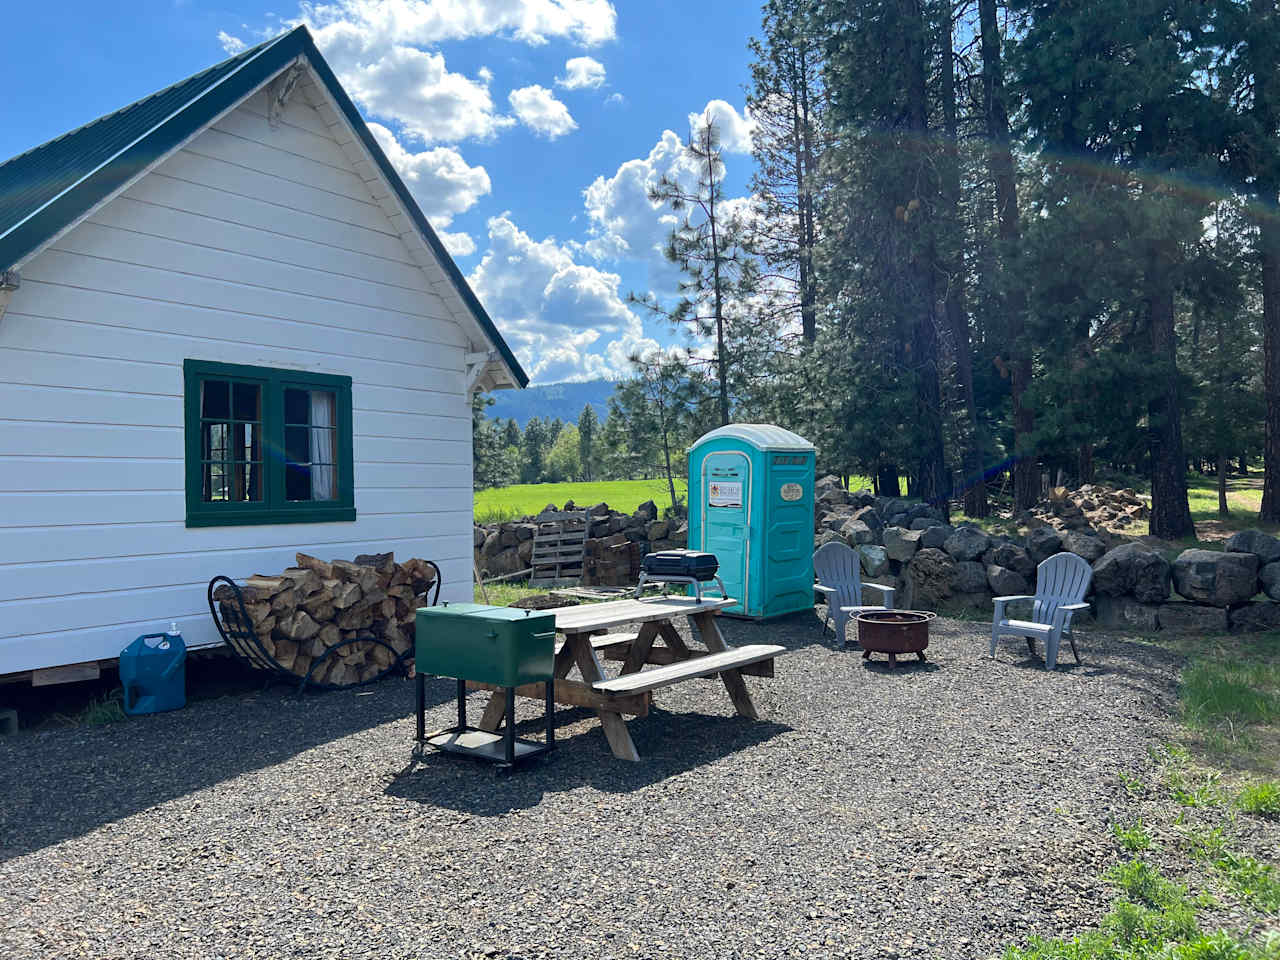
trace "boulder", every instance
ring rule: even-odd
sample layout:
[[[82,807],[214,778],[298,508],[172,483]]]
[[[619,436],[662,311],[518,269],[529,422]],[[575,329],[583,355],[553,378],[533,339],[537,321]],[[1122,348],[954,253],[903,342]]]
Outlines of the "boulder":
[[[1261,589],[1271,600],[1280,600],[1280,561],[1269,563],[1262,567],[1259,573],[1259,578]]]
[[[1170,565],[1161,554],[1139,543],[1127,543],[1112,549],[1094,562],[1092,583],[1095,593],[1108,596],[1134,595],[1135,599],[1144,603],[1158,603],[1169,598],[1171,579]]]
[[[920,540],[920,547],[927,548],[942,549],[947,539],[956,531],[950,524],[937,524],[926,528]]]
[[[946,553],[958,561],[972,561],[981,556],[990,544],[990,538],[977,527],[958,527],[945,541],[943,547]]]
[[[1027,537],[1026,549],[1032,560],[1037,565],[1044,560],[1062,550],[1062,536],[1051,527],[1043,526],[1031,531]]]
[[[658,510],[655,503],[651,500],[648,500],[639,505],[635,511],[634,516],[646,522],[651,522],[657,519],[658,515]]]
[[[590,507],[587,511],[590,517],[606,517],[610,515],[611,511],[606,502],[601,502]],[[652,501],[648,501],[649,505],[653,506]],[[654,509],[656,518],[656,506]]]
[[[956,563],[945,551],[935,548],[925,548],[917,551],[905,567],[906,593],[910,598],[909,605],[916,608],[929,610],[934,609],[951,597],[951,582]]]
[[[688,531],[688,527],[687,522],[681,521],[678,527],[669,531],[668,538],[682,548],[687,545]]]
[[[883,533],[883,544],[889,559],[905,562],[910,560],[918,549],[922,531],[908,530],[898,527],[886,527]]]
[[[531,565],[531,560],[534,544],[532,540],[521,540],[516,547],[516,552],[522,563],[522,567],[526,567]]]
[[[1236,553],[1251,553],[1259,557],[1259,566],[1264,566],[1273,562],[1280,561],[1280,540],[1257,530],[1250,529],[1238,532],[1228,539],[1225,548],[1227,552]]]
[[[1228,623],[1232,632],[1274,631],[1280,629],[1280,603],[1259,601],[1245,603],[1230,608],[1228,614]]]
[[[885,528],[885,522],[879,513],[873,507],[867,506],[856,508],[851,515],[852,518],[860,520],[864,523],[875,533],[878,538]]]
[[[486,558],[482,566],[482,571],[487,572],[490,578],[518,572],[526,567],[519,556],[517,549],[504,549],[493,555]]]
[[[502,551],[503,547],[501,530],[496,529],[488,534],[481,550],[482,555],[487,558],[495,555]]]
[[[1070,530],[1062,536],[1062,550],[1080,556],[1091,563],[1103,556],[1106,551],[1106,546],[1101,539],[1078,530]]]
[[[857,507],[862,507],[873,506],[876,499],[872,491],[865,489],[861,489],[848,494],[848,502]]]
[[[1228,629],[1228,614],[1225,607],[1209,606],[1197,603],[1171,601],[1159,605],[1157,617],[1160,631],[1184,634],[1206,634],[1225,633]]]
[[[815,550],[829,542],[845,542],[837,531],[826,530],[816,535],[814,539],[814,548]]]
[[[1027,594],[1029,588],[1025,576],[1011,569],[995,564],[986,566],[986,575],[987,583],[993,593],[998,596],[1017,595]]]
[[[669,529],[669,522],[662,520],[655,520],[648,524],[646,530],[646,538],[652,541],[661,540],[667,537]]]
[[[1035,572],[1035,565],[1027,551],[1018,545],[1010,543],[999,543],[991,551],[990,562],[1019,574],[1025,579],[1031,578]]]
[[[531,540],[536,536],[538,529],[537,525],[532,523],[522,523],[515,526],[515,532],[518,540],[521,541]]]
[[[478,525],[473,527],[473,547],[477,548],[481,547],[484,543],[488,534],[484,527]]]
[[[1222,607],[1248,600],[1257,592],[1258,576],[1258,557],[1251,553],[1229,553],[1198,549],[1184,550],[1173,562],[1172,577],[1174,587],[1181,596],[1197,602]]]
[[[984,593],[988,588],[987,570],[982,564],[971,560],[956,562],[951,575],[951,589],[953,594],[964,594],[968,595]]]
[[[865,544],[858,547],[861,567],[864,574],[874,577],[879,576],[888,569],[888,557],[884,547],[872,544]]]
[[[1158,605],[1142,603],[1128,596],[1097,595],[1093,602],[1094,617],[1101,626],[1112,629],[1132,631],[1146,634],[1155,632],[1158,628]]]
[[[852,546],[875,543],[877,538],[875,534],[864,521],[856,519],[849,519],[841,525],[839,532],[848,544]]]

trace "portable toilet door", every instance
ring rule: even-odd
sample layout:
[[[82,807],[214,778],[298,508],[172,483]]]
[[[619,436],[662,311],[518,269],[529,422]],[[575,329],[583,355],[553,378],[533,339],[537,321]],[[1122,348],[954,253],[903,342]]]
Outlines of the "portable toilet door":
[[[709,452],[701,461],[701,495],[699,499],[702,538],[698,549],[715,554],[719,562],[719,575],[728,595],[739,600],[739,604],[726,609],[726,612],[743,614],[748,608],[751,537],[752,504],[751,459],[745,451]]]
[[[773,425],[733,424],[713,430],[698,440],[690,450],[689,548],[716,553],[726,593],[740,602],[724,610],[727,614],[756,618],[770,617],[812,607],[813,446],[794,433]]]

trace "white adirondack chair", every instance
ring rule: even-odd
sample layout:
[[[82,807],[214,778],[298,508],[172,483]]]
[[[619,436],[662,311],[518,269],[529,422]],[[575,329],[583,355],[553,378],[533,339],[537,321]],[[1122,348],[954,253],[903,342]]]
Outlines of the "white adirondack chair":
[[[831,541],[821,546],[814,554],[813,561],[816,580],[815,590],[823,594],[827,602],[827,619],[823,626],[833,623],[838,648],[843,649],[846,644],[845,632],[848,621],[865,611],[893,609],[894,588],[870,583],[864,585],[878,589],[883,595],[883,605],[864,605],[859,554],[843,542]]]
[[[995,657],[999,638],[1003,636],[1024,636],[1032,653],[1035,654],[1035,638],[1040,637],[1046,641],[1045,667],[1049,670],[1055,669],[1062,636],[1067,637],[1077,664],[1081,661],[1069,626],[1074,613],[1090,606],[1083,601],[1092,576],[1092,566],[1076,554],[1061,552],[1042,561],[1037,567],[1037,590],[1034,596],[1004,596],[995,598],[991,646],[991,658]],[[1005,605],[1018,600],[1033,600],[1031,620],[1005,618]]]

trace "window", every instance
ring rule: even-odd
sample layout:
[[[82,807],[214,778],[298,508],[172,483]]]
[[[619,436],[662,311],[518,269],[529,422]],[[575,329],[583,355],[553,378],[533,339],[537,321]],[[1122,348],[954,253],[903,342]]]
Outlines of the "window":
[[[259,367],[190,360],[184,361],[185,397],[187,527],[354,520],[351,391],[351,378]]]

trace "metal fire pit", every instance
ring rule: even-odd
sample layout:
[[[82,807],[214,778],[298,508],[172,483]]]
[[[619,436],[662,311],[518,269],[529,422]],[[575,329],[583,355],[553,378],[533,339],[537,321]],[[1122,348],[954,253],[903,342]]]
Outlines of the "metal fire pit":
[[[896,667],[898,654],[915,653],[921,662],[927,659],[924,652],[929,643],[928,630],[930,621],[936,617],[936,613],[921,611],[892,610],[862,612],[857,617],[858,636],[864,659],[869,659],[872,652],[887,653],[891,669]]]

